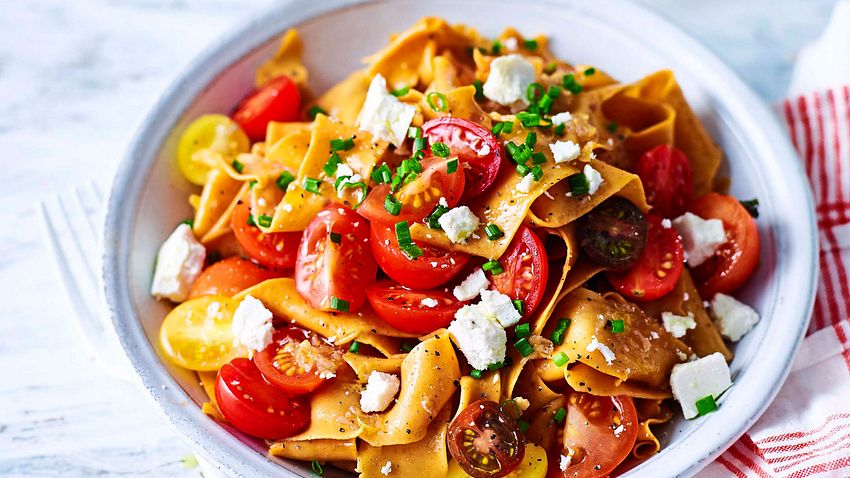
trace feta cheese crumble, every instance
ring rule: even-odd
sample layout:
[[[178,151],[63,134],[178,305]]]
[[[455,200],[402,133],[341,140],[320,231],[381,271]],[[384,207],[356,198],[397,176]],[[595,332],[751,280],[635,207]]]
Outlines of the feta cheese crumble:
[[[180,224],[161,246],[158,253],[154,275],[151,287],[151,295],[157,298],[166,299],[176,302],[183,302],[188,298],[190,290],[194,282],[201,273],[206,255],[206,249],[195,237],[191,227],[186,224]]]
[[[559,469],[562,471],[566,471],[571,461],[570,458],[564,455],[560,455],[559,465]]]
[[[352,168],[346,163],[340,163],[337,168],[335,175],[337,178],[346,177],[351,177],[355,174]]]
[[[729,367],[721,353],[717,352],[693,361],[674,365],[671,373],[670,382],[673,396],[680,403],[685,419],[691,419],[699,415],[696,406],[696,402],[709,395],[716,399],[732,385]]]
[[[438,301],[430,297],[426,297],[421,300],[421,305],[425,307],[432,308],[437,306],[438,305]]]
[[[592,195],[596,193],[601,185],[604,181],[600,173],[588,164],[583,167],[583,173],[587,179],[589,185],[588,194]]]
[[[722,293],[717,293],[711,301],[711,309],[720,333],[729,340],[736,342],[749,332],[760,319],[759,315],[754,309],[730,296]]]
[[[549,145],[549,147],[553,155],[555,163],[562,163],[572,161],[576,159],[580,156],[581,149],[579,145],[572,141],[557,141]]]
[[[514,306],[510,297],[497,291],[485,290],[480,292],[481,300],[477,305],[479,311],[490,317],[494,318],[502,327],[508,327],[514,325],[521,319],[521,315]]]
[[[668,229],[672,227],[672,222],[670,219],[664,218],[663,220],[662,218],[661,224],[663,228]]]
[[[357,125],[359,129],[370,132],[374,138],[390,142],[397,147],[403,143],[413,118],[416,112],[416,107],[402,102],[387,91],[387,86],[385,78],[377,73],[370,83],[367,95],[359,114],[357,121]]]
[[[586,351],[589,352],[599,351],[602,354],[608,365],[611,365],[616,358],[615,353],[608,347],[604,344],[599,342],[596,336],[594,335],[591,342],[586,346]]]
[[[445,197],[440,197],[438,201],[438,204],[443,207],[448,208],[448,203]]]
[[[516,185],[515,189],[519,192],[526,194],[529,192],[534,182],[534,178],[533,174],[529,173],[523,177],[521,181]]]
[[[664,327],[670,334],[677,338],[681,338],[685,336],[688,330],[695,329],[696,325],[693,314],[689,312],[687,316],[682,316],[664,311],[661,315]]]
[[[388,476],[392,471],[392,463],[391,461],[387,461],[383,467],[380,470],[383,475]]]
[[[485,370],[488,365],[503,361],[506,353],[507,335],[499,322],[492,317],[481,313],[479,305],[470,305],[462,307],[455,315],[454,319],[447,329],[455,343],[464,355],[470,365],[476,369]]]
[[[519,54],[511,54],[494,59],[490,65],[490,72],[487,80],[483,86],[483,94],[489,99],[506,106],[519,102],[526,107],[528,102],[525,96],[528,86],[535,81],[535,71],[533,65],[527,61]]]
[[[550,119],[553,125],[556,126],[572,121],[573,118],[570,112],[561,112],[551,117]]]
[[[384,411],[393,400],[400,387],[400,380],[396,375],[381,372],[373,370],[369,375],[365,389],[361,392],[360,405],[362,411],[368,413]]]
[[[466,301],[471,300],[478,296],[480,292],[489,286],[489,282],[483,270],[479,268],[465,279],[457,286],[454,288],[453,293],[456,298],[461,301]]]
[[[460,206],[452,209],[445,213],[438,219],[438,223],[453,243],[464,243],[473,233],[478,228],[479,222],[478,217],[470,210],[468,206]]]
[[[273,328],[272,323],[273,313],[266,308],[262,302],[248,294],[240,303],[233,315],[231,329],[234,336],[234,345],[243,346],[252,351],[260,351],[266,348],[272,341]]]
[[[726,235],[722,221],[718,219],[712,219],[706,220],[687,211],[685,214],[676,218],[672,222],[674,227],[682,237],[684,249],[684,256],[687,263],[692,267],[699,266],[716,253],[717,249],[727,241]]]

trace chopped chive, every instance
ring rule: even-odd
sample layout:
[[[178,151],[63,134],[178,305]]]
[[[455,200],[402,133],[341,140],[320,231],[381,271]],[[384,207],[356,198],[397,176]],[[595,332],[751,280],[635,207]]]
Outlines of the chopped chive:
[[[559,97],[561,93],[561,89],[559,86],[555,85],[551,85],[547,91],[547,95],[554,99]]]
[[[318,461],[314,459],[311,463],[311,469],[313,473],[321,477],[321,475],[322,477],[324,472],[322,466]]]
[[[545,154],[541,152],[536,152],[532,154],[531,158],[534,165],[538,165],[546,163],[547,160]]]
[[[609,321],[611,328],[611,332],[614,333],[623,333],[625,330],[625,325],[624,320],[619,319],[617,320],[611,320]]]
[[[584,75],[587,76],[591,76],[595,74],[596,73],[596,69],[593,67],[589,67],[584,71]]]
[[[330,232],[329,236],[331,241],[336,244],[340,244],[341,242],[342,237],[340,233],[332,232]]]
[[[522,315],[524,314],[524,310],[525,306],[524,305],[524,301],[520,299],[515,299],[511,301],[515,309]]]
[[[251,180],[248,182],[249,188],[250,189],[254,189],[254,188],[258,183],[258,181],[256,180]]]
[[[356,354],[358,354],[360,349],[360,343],[356,341],[353,341],[350,346],[349,348],[349,352]]]
[[[502,368],[506,365],[504,361],[500,361],[500,362],[493,363],[488,365],[487,368],[490,371],[494,371]]]
[[[248,217],[246,222],[248,226],[256,227],[257,225],[254,218],[253,214],[249,213]]]
[[[607,131],[612,132],[610,133],[616,132],[619,127],[618,123],[615,121],[610,121],[606,127]]]
[[[264,227],[270,227],[273,219],[272,216],[264,215],[259,215],[256,221],[259,226]]]
[[[295,180],[294,174],[293,176],[289,171],[284,171],[277,177],[276,184],[279,189],[286,191],[290,183]]]
[[[555,422],[560,424],[565,418],[567,413],[565,409],[566,408],[560,407],[556,412],[553,418]]]
[[[501,51],[502,45],[500,41],[496,40],[492,45],[491,52],[494,55],[499,55]]]
[[[408,137],[413,139],[422,137],[422,132],[421,128],[413,126],[408,129]]]
[[[407,86],[404,87],[393,91],[390,93],[394,96],[399,97],[406,95],[409,91],[411,89]]]
[[[536,144],[537,140],[537,135],[536,133],[532,131],[527,134],[525,141],[525,146],[526,144],[529,148],[533,148]]]
[[[481,266],[482,270],[491,272],[491,274],[496,275],[500,274],[504,272],[504,270],[498,260],[492,260],[487,262],[486,262]]]
[[[717,410],[718,407],[714,398],[711,394],[696,401],[695,404],[699,416],[702,416]]]
[[[244,170],[244,164],[242,163],[236,159],[234,159],[231,164],[233,168],[237,173],[241,174]]]
[[[417,159],[411,158],[403,160],[397,171],[396,171],[398,175],[404,176],[411,172],[416,173],[422,172],[422,165]]]
[[[534,39],[527,39],[523,41],[523,44],[526,49],[531,51],[535,51],[538,47],[538,42]]]
[[[523,112],[518,112],[517,117],[521,123],[524,127],[528,127],[539,126],[541,118],[539,114],[535,113]]]
[[[184,219],[184,220],[180,222],[180,224],[184,224],[190,226],[188,227],[192,228],[194,224],[194,219],[190,218],[186,219]]]
[[[485,228],[485,233],[490,240],[497,240],[504,236],[503,232],[498,225],[494,224],[488,224]]]
[[[521,419],[515,420],[518,427],[523,434],[527,432],[530,427],[530,423],[528,421]]]
[[[330,306],[331,308],[341,312],[349,312],[349,302],[343,299],[340,299],[336,297],[332,296],[330,300]]]
[[[421,137],[414,138],[412,151],[415,153],[424,150],[426,145],[426,139],[420,136]]]
[[[547,74],[551,74],[555,72],[557,68],[557,63],[553,62],[552,62],[548,64],[547,64],[543,71]]]
[[[470,377],[477,379],[478,379],[482,378],[483,372],[483,371],[478,369],[474,369],[469,373]]]
[[[412,261],[422,255],[422,251],[412,240],[410,233],[409,226],[406,221],[399,221],[395,226],[396,237],[400,247]]]
[[[334,139],[330,141],[330,148],[332,152],[339,151],[346,151],[352,149],[354,146],[354,142],[353,138],[341,139]]]
[[[432,143],[431,147],[433,154],[438,157],[445,158],[449,156],[451,152],[449,146],[442,142],[437,142],[433,144]]]
[[[515,158],[519,150],[519,147],[511,141],[509,141],[505,143],[505,147],[509,155],[516,162],[517,162]]]
[[[515,326],[515,334],[517,338],[525,338],[530,336],[531,332],[529,323],[525,323]]]
[[[404,353],[408,353],[413,350],[417,344],[415,342],[407,341],[407,340],[402,342],[400,347],[401,349]]]
[[[327,111],[326,111],[318,105],[313,105],[315,106],[310,107],[307,112],[308,117],[312,120],[314,120],[317,115],[320,114],[327,115]]]
[[[400,214],[402,206],[401,203],[390,194],[385,197],[384,207],[387,212],[394,216],[398,216]]]
[[[502,131],[505,123],[503,122],[499,122],[495,124],[494,124],[491,130],[491,131],[494,136],[498,136]]]
[[[554,131],[557,136],[562,136],[565,130],[566,125],[563,122],[555,127]]]
[[[531,168],[523,164],[518,164],[516,168],[517,171],[519,175],[524,177],[525,176],[530,172]]]
[[[353,182],[345,182],[341,184],[336,187],[337,190],[343,189],[356,188],[362,190],[361,196],[358,201],[358,202],[353,205],[354,208],[357,208],[365,199],[368,193],[368,188],[367,184],[361,181],[351,183]],[[340,178],[340,180],[345,179],[349,179],[346,177],[344,178]]]
[[[370,176],[373,181],[378,184],[382,184],[391,182],[392,177],[392,173],[387,164],[383,164],[378,168],[372,171]]]
[[[582,173],[577,173],[567,177],[567,180],[571,190],[571,195],[575,196],[587,194],[589,191],[589,182],[586,176]]]
[[[533,347],[526,338],[520,338],[514,345],[515,347],[523,357],[527,357],[533,353]]]
[[[550,111],[553,103],[553,99],[547,94],[543,94],[537,104],[538,107],[541,112],[548,114]]]
[[[544,94],[544,90],[543,86],[536,82],[532,82],[534,83],[529,84],[526,90],[526,97],[529,102],[533,104],[537,102],[540,97]]]
[[[561,367],[567,363],[568,363],[569,359],[567,355],[562,351],[559,354],[554,357],[553,362],[554,362],[556,366]]]
[[[749,200],[745,200],[739,201],[741,204],[753,218],[759,218],[759,202],[757,198]]]
[[[339,155],[335,151],[330,157],[326,163],[323,167],[325,173],[329,176],[333,176],[336,172],[339,165],[342,161]]]
[[[539,164],[535,164],[535,165],[531,167],[530,171],[535,181],[539,181],[541,180],[543,176],[543,172],[542,168]]]
[[[458,169],[458,160],[459,159],[455,158],[450,160],[447,163],[447,174],[451,174],[456,172]]]
[[[315,194],[319,194],[319,189],[321,184],[321,180],[313,178],[308,177],[304,179],[303,185],[304,189]]]
[[[449,208],[438,204],[430,214],[427,219],[428,226],[432,229],[442,229],[439,223],[439,218],[449,210]]]
[[[484,99],[483,89],[483,85],[481,81],[477,79],[473,82],[473,85],[475,89],[474,99],[478,101],[480,101]]]
[[[513,121],[508,121],[506,122],[502,122],[502,128],[501,132],[507,134],[512,132],[513,125]]]
[[[576,81],[574,74],[570,73],[563,76],[562,81],[562,87],[574,95],[579,94],[583,90],[583,86]]]
[[[427,102],[431,109],[436,112],[445,112],[448,108],[448,101],[445,95],[441,93],[437,92],[430,92],[426,97]],[[435,97],[439,102],[439,106],[435,104]]]
[[[565,318],[560,318],[557,323],[556,329],[553,332],[551,337],[554,344],[559,345],[563,344],[564,339],[566,331],[568,327],[572,320]]]
[[[390,185],[391,186],[391,190],[395,192],[399,190],[402,184],[404,178],[399,175],[397,175],[392,178]]]

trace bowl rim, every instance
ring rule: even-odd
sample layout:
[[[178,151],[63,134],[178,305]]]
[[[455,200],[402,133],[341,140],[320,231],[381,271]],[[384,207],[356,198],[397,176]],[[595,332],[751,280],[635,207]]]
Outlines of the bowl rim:
[[[139,179],[139,171],[150,171],[160,146],[184,112],[207,85],[242,58],[278,35],[286,28],[339,9],[370,3],[390,3],[394,0],[328,0],[321,2],[291,0],[262,11],[213,43],[184,69],[159,98],[137,130],[118,168],[109,197],[103,239],[103,290],[112,323],[123,349],[149,396],[173,428],[193,445],[199,453],[229,475],[270,476],[296,472],[258,453],[224,428],[211,422],[192,402],[188,395],[168,372],[148,340],[136,314],[129,285],[129,257],[141,193],[150,178]],[[591,8],[575,0],[536,0],[541,4],[570,8],[615,26],[619,22],[628,34],[633,32],[624,21],[637,23],[665,43],[653,45],[665,55],[674,57],[693,72],[698,67],[723,80],[723,88],[702,85],[714,101],[713,108],[727,108],[729,115],[745,121],[747,140],[740,144],[774,152],[775,159],[791,176],[803,180],[791,185],[791,192],[804,202],[806,216],[798,218],[792,231],[794,246],[806,248],[795,251],[791,268],[798,272],[796,282],[810,288],[803,294],[795,293],[791,307],[785,303],[782,310],[803,317],[796,330],[768,330],[762,340],[779,339],[772,347],[771,353],[785,358],[770,369],[749,366],[738,375],[736,383],[750,379],[764,385],[761,395],[738,405],[735,409],[724,407],[694,426],[687,433],[692,434],[698,431],[715,439],[689,444],[693,449],[679,450],[678,459],[650,460],[623,475],[691,476],[711,462],[753,425],[774,398],[790,371],[793,358],[805,334],[814,303],[818,266],[817,256],[818,246],[813,197],[803,167],[777,119],[747,85],[710,51],[668,20],[644,7],[621,0],[596,0]],[[776,239],[778,253],[790,238],[779,235]],[[508,5],[511,0],[495,0]],[[617,15],[604,15],[615,10]]]

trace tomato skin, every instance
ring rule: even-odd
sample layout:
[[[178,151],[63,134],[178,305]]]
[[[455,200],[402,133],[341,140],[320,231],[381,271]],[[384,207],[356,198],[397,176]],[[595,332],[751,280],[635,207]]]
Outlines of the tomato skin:
[[[455,313],[465,304],[456,299],[451,293],[441,289],[425,291],[413,291],[391,281],[378,281],[367,290],[368,299],[374,311],[380,318],[400,331],[413,334],[423,335],[447,326],[454,318]],[[431,307],[424,306],[421,302],[427,297],[437,301],[438,305]]]
[[[696,200],[691,207],[691,212],[705,219],[715,218],[722,220],[728,239],[726,243],[720,247],[715,255],[693,270],[693,274],[700,293],[703,298],[710,299],[717,293],[732,293],[741,287],[752,275],[758,263],[760,251],[760,238],[756,221],[736,198],[718,193],[709,193]]]
[[[246,434],[265,439],[279,439],[294,435],[304,429],[310,423],[310,402],[301,397],[290,397],[280,391],[265,379],[253,362],[246,358],[236,358],[226,364],[219,370],[216,381],[215,392],[218,407],[229,423]],[[275,413],[269,413],[270,408]]]
[[[358,209],[359,214],[373,222],[379,222],[385,224],[394,224],[401,221],[414,222],[421,220],[430,214],[439,201],[440,197],[444,197],[449,207],[454,207],[460,200],[465,186],[465,175],[460,173],[460,169],[453,173],[447,173],[448,158],[427,157],[421,161],[423,170],[411,183],[404,185],[393,195],[402,205],[400,215],[392,215],[384,207],[386,196],[391,192],[390,185],[382,184],[372,189],[363,203]]]
[[[292,369],[296,373],[290,374],[286,372],[290,369],[282,370],[279,365],[282,358],[285,364],[291,364],[292,354],[281,353],[280,349],[291,343],[296,343],[306,340],[322,340],[303,329],[292,327],[286,327],[275,331],[272,342],[262,351],[254,355],[253,360],[258,369],[266,379],[284,393],[291,395],[302,395],[313,391],[323,384],[326,380],[318,375],[316,371],[306,372],[295,365]],[[332,346],[325,344],[331,350]]]
[[[681,238],[674,228],[663,228],[661,218],[650,214],[646,216],[648,225],[647,242],[642,254],[635,265],[624,273],[610,272],[606,274],[609,282],[618,293],[630,299],[640,301],[650,301],[661,297],[673,290],[684,268],[684,250]]]
[[[531,316],[539,304],[543,297],[548,279],[548,258],[544,245],[538,236],[524,225],[519,228],[510,245],[499,259],[504,272],[497,275],[490,275],[490,280],[498,291],[514,299],[521,299],[524,303],[523,317]]]
[[[627,458],[631,452],[637,436],[638,428],[637,412],[632,398],[625,396],[603,397],[580,392],[572,392],[568,401],[566,427],[564,433],[564,450],[551,456],[549,461],[548,478],[598,478],[605,477]],[[565,470],[560,470],[560,455],[569,456],[568,450],[574,450],[575,456]]]
[[[251,140],[255,142],[264,140],[266,131],[269,122],[274,121],[285,122],[298,120],[301,106],[301,96],[297,86],[288,76],[280,76],[253,91],[240,102],[232,115],[233,120],[239,124]]]
[[[478,196],[490,188],[497,177],[505,155],[502,147],[490,131],[475,123],[464,119],[453,117],[439,117],[426,122],[422,127],[423,136],[429,138],[429,143],[442,142],[449,146],[453,156],[456,156],[469,167],[464,170],[466,182],[463,198],[468,199]]]
[[[372,251],[379,267],[390,277],[404,286],[414,289],[431,289],[446,283],[458,274],[471,258],[468,254],[446,250],[426,244],[418,244],[424,255],[411,261],[401,250],[393,227],[379,223],[371,223],[371,239]]]
[[[249,225],[248,220],[250,213],[249,205],[244,202],[235,207],[231,220],[231,226],[237,240],[250,257],[262,265],[277,270],[291,269],[295,264],[297,251],[302,234],[298,232],[287,232],[263,233],[258,227]]]
[[[368,222],[346,206],[336,204],[331,204],[317,214],[305,230],[298,252],[295,274],[296,288],[301,296],[316,310],[334,311],[331,307],[331,296],[347,301],[349,305],[349,312],[355,312],[366,300],[366,290],[376,279],[377,265],[371,253]],[[340,244],[333,242],[330,237],[331,232],[341,235]]]
[[[196,185],[202,186],[206,183],[207,176],[212,166],[195,157],[195,153],[203,149],[211,148],[220,153],[227,156],[232,156],[249,151],[250,143],[248,136],[231,118],[220,114],[206,114],[196,119],[185,129],[180,138],[177,150],[177,164],[181,172],[187,180]]]
[[[447,437],[447,444],[450,453],[457,463],[466,473],[475,478],[500,478],[509,474],[521,465],[525,452],[525,437],[520,431],[514,419],[504,412],[496,401],[480,400],[470,404],[459,413],[449,426]],[[479,458],[487,456],[486,462]]]
[[[635,165],[635,172],[640,178],[646,193],[647,202],[653,206],[651,212],[664,218],[674,218],[684,213],[693,196],[693,182],[692,171],[689,160],[682,151],[663,143],[644,153]]]
[[[608,269],[618,270],[622,271],[630,268],[637,263],[646,244],[647,230],[647,225],[645,217],[641,210],[632,202],[622,196],[614,196],[607,199],[579,219],[577,228],[579,241],[583,252],[594,262]]]
[[[190,292],[189,299],[205,295],[219,295],[232,296],[243,290],[269,279],[280,277],[276,273],[261,267],[248,260],[234,256],[222,260],[211,265],[205,269],[194,283]]]

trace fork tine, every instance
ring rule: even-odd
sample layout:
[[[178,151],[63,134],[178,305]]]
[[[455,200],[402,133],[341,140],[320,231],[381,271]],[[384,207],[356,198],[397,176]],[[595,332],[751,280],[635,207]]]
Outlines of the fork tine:
[[[97,228],[93,216],[97,214],[97,210],[92,211],[87,203],[82,189],[78,187],[73,189],[73,195],[76,200],[74,201],[76,209],[85,217],[85,223],[89,226],[86,232],[90,243],[94,244],[98,244],[98,237]]]
[[[71,241],[75,247],[86,272],[89,277],[89,284],[98,284],[98,280],[92,263],[94,255],[96,255],[96,244],[89,243],[87,248],[82,242],[74,227],[69,215],[68,210],[61,198],[57,198],[62,214],[59,215],[66,229],[71,232]]]
[[[89,183],[89,188],[99,207],[103,205],[103,194],[99,186],[93,181]]]

